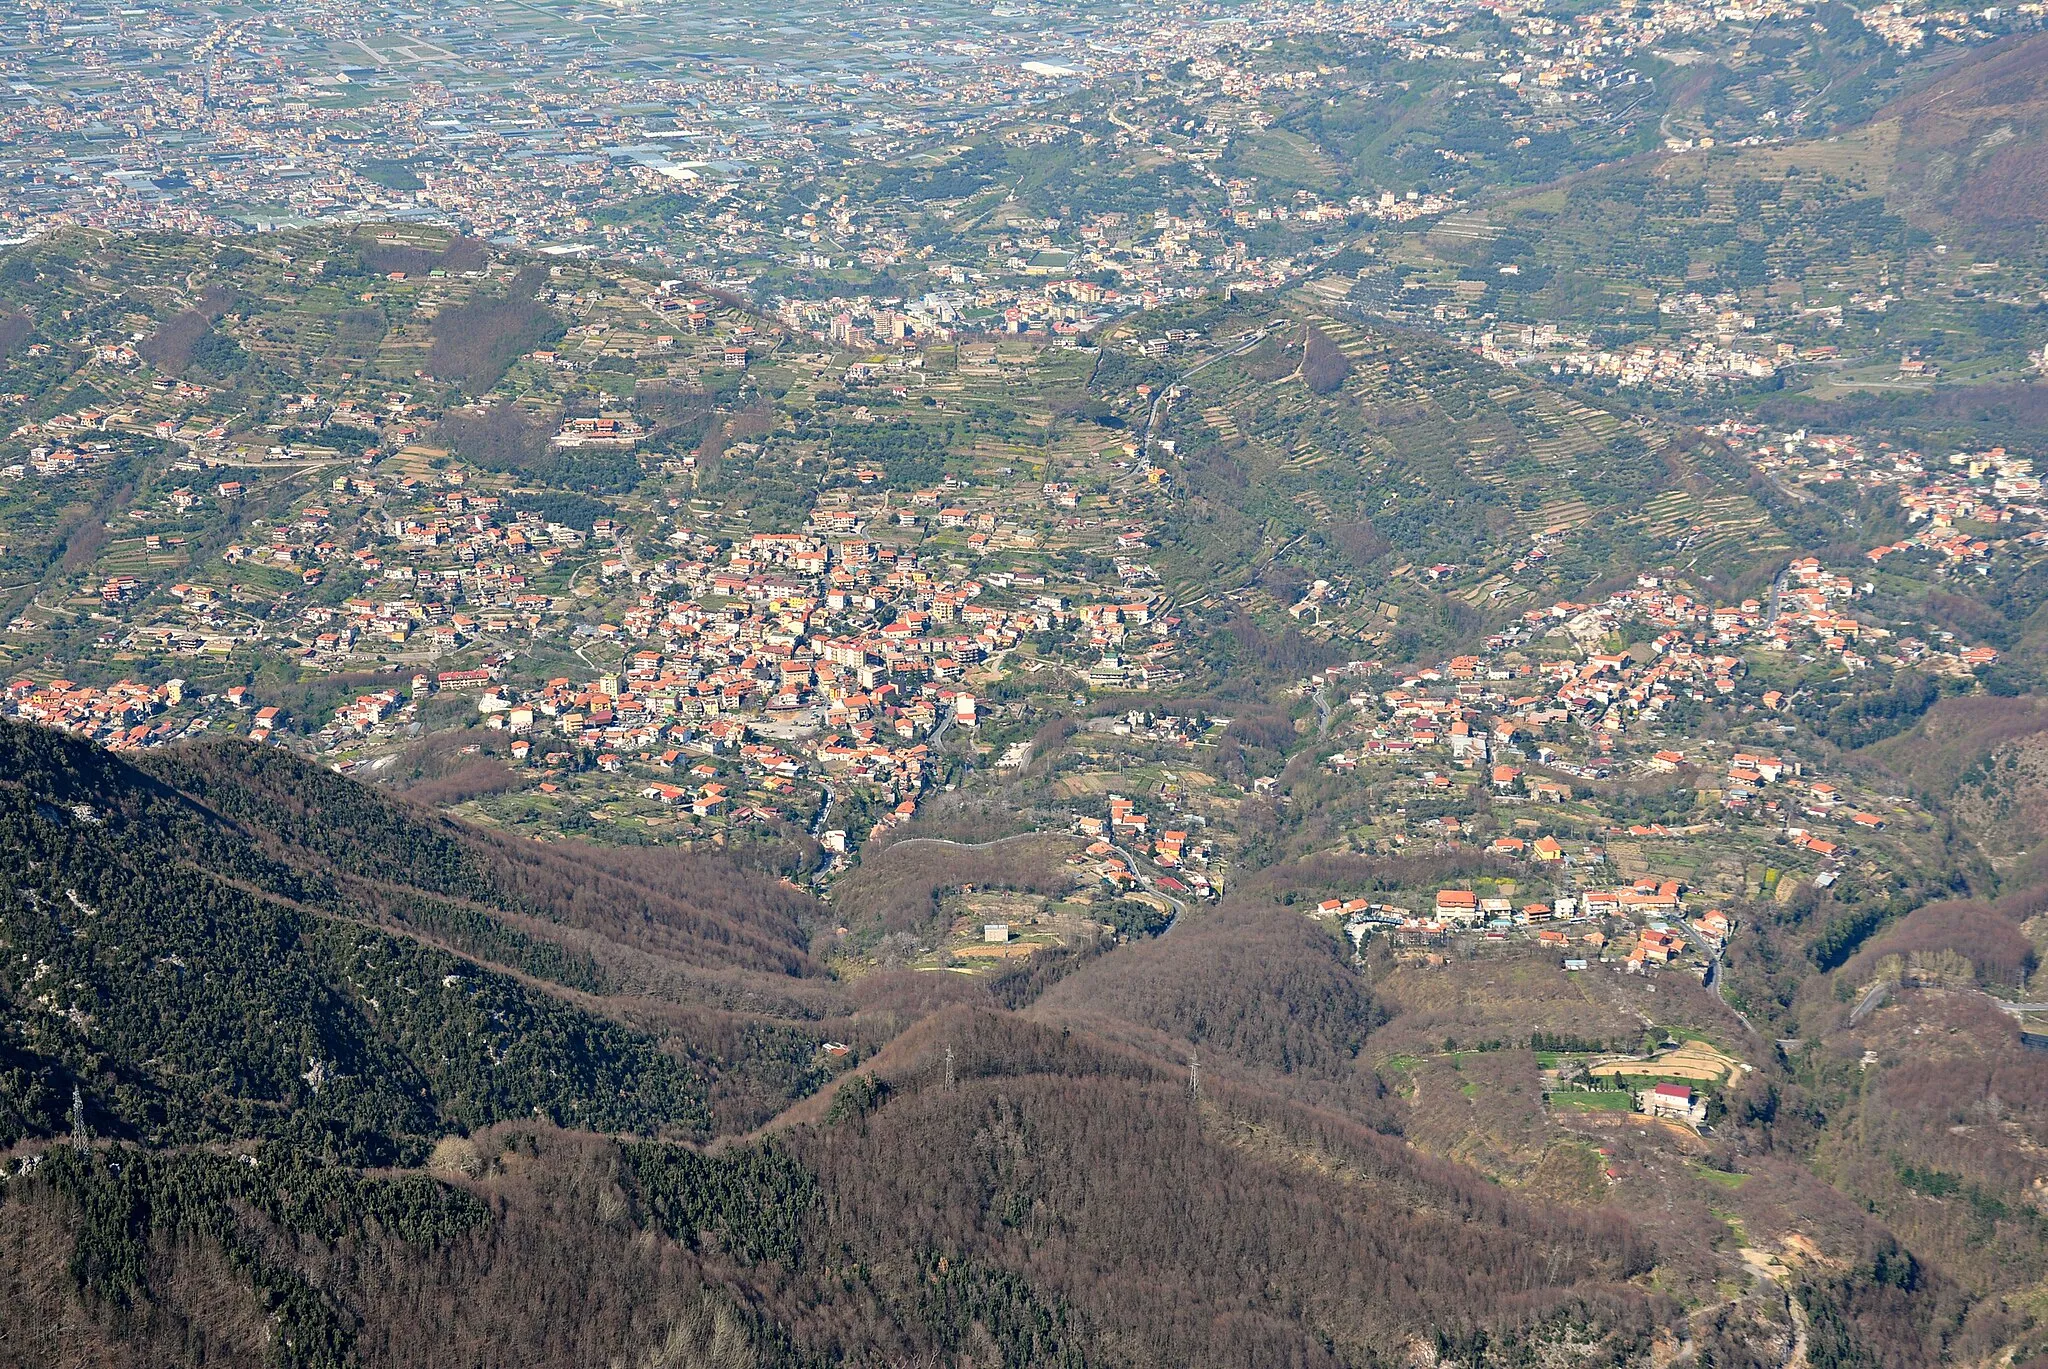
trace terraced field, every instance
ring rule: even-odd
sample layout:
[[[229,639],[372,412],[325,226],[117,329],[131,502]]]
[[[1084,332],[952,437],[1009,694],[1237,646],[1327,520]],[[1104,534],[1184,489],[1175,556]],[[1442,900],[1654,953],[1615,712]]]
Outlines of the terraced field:
[[[1790,549],[1791,542],[1747,493],[1686,457],[1680,430],[1643,419],[1626,419],[1570,390],[1509,373],[1444,342],[1334,309],[1325,296],[1304,289],[1275,311],[1218,325],[1219,337],[1256,323],[1271,339],[1261,350],[1206,369],[1187,380],[1191,394],[1169,411],[1182,462],[1176,484],[1189,498],[1178,505],[1166,572],[1193,601],[1210,597],[1222,566],[1245,566],[1250,546],[1280,550],[1279,561],[1358,589],[1354,611],[1323,614],[1305,630],[1364,639],[1388,626],[1381,600],[1409,613],[1448,601],[1486,622],[1503,620],[1623,564],[1669,563],[1712,574]],[[1288,353],[1311,326],[1337,346],[1351,367],[1332,394],[1310,392]],[[1354,559],[1379,536],[1403,548],[1403,562],[1431,573],[1397,575],[1394,560]]]

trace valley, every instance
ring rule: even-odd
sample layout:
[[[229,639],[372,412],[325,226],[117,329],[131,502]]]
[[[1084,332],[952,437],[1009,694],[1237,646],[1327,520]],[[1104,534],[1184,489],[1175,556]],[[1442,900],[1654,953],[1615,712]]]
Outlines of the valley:
[[[743,16],[488,5],[389,17],[319,5],[296,31],[263,6],[34,7],[66,57],[10,47],[0,180],[0,639],[0,1362],[65,1366],[603,1364],[628,1369],[853,1365],[2035,1366],[2048,1360],[2048,768],[2047,286],[2036,196],[2048,63],[2038,4],[1978,13],[1772,4],[1333,10],[1206,18],[1017,12],[785,17],[773,61]],[[244,157],[251,131],[306,143],[289,176]]]

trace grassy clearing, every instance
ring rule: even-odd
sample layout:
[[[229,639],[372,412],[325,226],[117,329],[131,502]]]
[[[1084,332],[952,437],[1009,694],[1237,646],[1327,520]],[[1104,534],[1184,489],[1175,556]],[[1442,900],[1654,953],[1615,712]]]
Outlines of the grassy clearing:
[[[1547,1095],[1551,1108],[1577,1111],[1627,1112],[1633,1109],[1633,1095],[1625,1091],[1615,1090],[1561,1091]]]
[[[1701,1178],[1718,1187],[1731,1191],[1738,1190],[1749,1181],[1750,1175],[1717,1170],[1703,1165],[1691,1165],[1690,1169]]]

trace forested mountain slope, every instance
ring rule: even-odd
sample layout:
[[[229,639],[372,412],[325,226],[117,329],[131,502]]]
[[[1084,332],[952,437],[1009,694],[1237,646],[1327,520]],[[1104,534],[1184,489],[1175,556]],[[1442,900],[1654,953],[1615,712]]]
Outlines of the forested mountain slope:
[[[301,763],[240,748],[182,754],[162,769],[194,783],[189,795],[86,745],[12,724],[0,731],[0,823],[4,823],[6,991],[14,1007],[4,1115],[8,1141],[63,1128],[76,1086],[94,1131],[155,1143],[189,1143],[232,1136],[274,1136],[363,1163],[415,1159],[439,1132],[535,1114],[612,1130],[708,1132],[711,1058],[698,1042],[664,1043],[569,1001],[569,986],[601,973],[592,956],[496,920],[481,901],[499,898],[533,922],[552,909],[534,897],[506,898],[475,839]],[[506,968],[482,963],[407,932],[416,924]],[[650,892],[641,916],[686,927],[686,919]],[[280,769],[303,798],[281,801]],[[352,896],[372,879],[380,900]]]
[[[1626,1126],[1599,1131],[1536,1103],[1533,1042],[1561,1010],[1624,1041],[1651,1010],[1681,1030],[1727,1031],[1733,1017],[1715,997],[1478,961],[1453,973],[1352,965],[1347,947],[1257,884],[1151,942],[1071,948],[985,979],[882,970],[842,985],[802,950],[813,910],[776,880],[696,856],[634,856],[508,843],[273,752],[232,745],[167,750],[143,770],[50,732],[0,729],[0,852],[4,852],[5,1157],[0,1172],[0,1361],[46,1364],[1367,1365],[1416,1360],[1781,1363],[1803,1334],[1813,1363],[1927,1365],[2031,1343],[2022,1291],[2041,1256],[2024,1208],[2035,1069],[1996,1024],[1974,1023],[1935,1064],[1907,1042],[1975,1001],[1916,997],[1858,1024],[1830,990],[1868,976],[1860,961],[1812,982],[1792,1007],[1818,1043],[1792,1066],[1764,1051],[1708,1144]],[[1948,914],[1902,922],[1868,954],[1935,954],[1976,923]],[[1957,1142],[1984,1087],[2013,1098],[1990,1147]],[[826,1031],[854,1043],[852,1072],[815,1048]],[[1810,1252],[1762,1275],[1763,1249]],[[1992,974],[1981,936],[1963,950]],[[631,985],[636,966],[677,969]]]
[[[929,1015],[801,1123],[706,1154],[679,1143],[710,1135],[720,1080],[791,1052],[812,1025],[755,1013],[752,1031],[705,1029],[731,1010],[675,1001],[666,1031],[628,1025],[627,999],[570,982],[612,974],[619,945],[734,986],[819,977],[800,946],[805,905],[770,879],[708,864],[642,865],[588,852],[517,849],[283,756],[236,745],[168,751],[145,771],[51,732],[0,728],[5,1127],[0,1358],[47,1363],[591,1363],[907,1363],[1361,1364],[1429,1343],[1470,1358],[1553,1340],[1639,1353],[1657,1318],[1655,1299],[1627,1283],[1655,1260],[1654,1246],[1617,1214],[1545,1214],[1367,1128],[1234,1078],[1343,1075],[1375,1018],[1310,927],[1224,919],[1183,944],[1216,974],[1266,953],[1271,978],[1203,1005],[1179,1000],[1141,960],[1098,988],[1131,997],[1158,1038],[1137,1049],[1069,1023],[1032,1023],[996,1005],[1003,981],[916,1003],[883,987],[865,1017],[831,992],[814,996],[836,1030]],[[1225,1065],[1196,1091],[1155,1042],[1193,1034]],[[1322,974],[1330,1011],[1277,1030],[1278,998]],[[1249,1128],[1327,1158],[1313,1167],[1242,1142]],[[789,1097],[825,1078],[808,1060],[781,1080]]]

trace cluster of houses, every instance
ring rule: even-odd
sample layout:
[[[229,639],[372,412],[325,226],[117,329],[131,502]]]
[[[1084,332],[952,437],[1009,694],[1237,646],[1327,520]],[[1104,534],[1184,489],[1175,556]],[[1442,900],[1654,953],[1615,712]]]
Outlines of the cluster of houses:
[[[0,467],[0,478],[19,479],[32,475],[48,479],[64,478],[89,469],[113,456],[117,450],[115,444],[103,440],[59,445],[39,444],[30,448],[22,460]]]
[[[270,529],[267,542],[230,544],[222,553],[225,564],[287,571],[313,587],[338,565],[366,578],[372,589],[339,605],[311,601],[279,630],[267,624],[251,630],[314,667],[337,668],[356,650],[396,646],[452,652],[484,640],[536,632],[557,606],[552,597],[527,591],[527,575],[536,567],[547,569],[590,540],[607,541],[611,530],[606,519],[592,533],[562,525],[533,512],[511,512],[500,497],[453,488],[407,511],[390,511],[391,500],[420,501],[433,493],[414,477],[386,479],[361,474],[336,477],[333,500],[308,503]],[[128,630],[135,643],[184,636],[191,621],[218,612],[222,595],[210,585],[171,586],[168,603],[155,599],[151,582],[130,575],[110,579],[102,591],[110,603],[142,605],[148,615]],[[201,499],[182,487],[167,497],[181,512],[197,506]],[[241,480],[219,481],[214,496],[225,501],[241,495]]]
[[[69,732],[116,751],[148,749],[211,730],[228,709],[250,714],[249,738],[264,741],[286,720],[282,707],[257,704],[248,686],[233,686],[218,694],[196,695],[182,678],[155,685],[123,679],[101,688],[60,678],[44,682],[19,677],[0,691],[0,715]]]
[[[1129,591],[1117,602],[1073,604],[1065,593],[1045,592],[1042,573],[993,571],[971,579],[952,579],[928,559],[865,534],[870,520],[889,511],[886,496],[864,510],[838,498],[821,502],[800,531],[758,533],[724,544],[679,525],[665,537],[663,559],[643,562],[617,528],[600,519],[591,536],[621,549],[596,567],[622,593],[618,622],[575,625],[573,633],[611,641],[626,651],[621,668],[580,683],[561,678],[525,690],[493,680],[478,702],[487,723],[517,735],[548,730],[581,746],[644,759],[697,739],[722,719],[788,720],[824,729],[803,745],[814,773],[914,795],[927,776],[926,739],[945,725],[976,726],[980,705],[965,676],[1031,634],[1064,633],[1098,648],[1168,641],[1179,620],[1156,613],[1156,591]],[[307,656],[338,662],[364,642],[459,649],[515,629],[544,632],[568,605],[502,585],[495,609],[467,614],[411,593],[306,609]],[[386,534],[466,563],[445,507],[434,515],[384,519]],[[405,702],[389,689],[352,700],[335,718],[336,742],[388,725]],[[494,509],[470,507],[473,495],[458,493],[467,515],[462,534],[497,528]],[[996,515],[947,509],[963,527],[993,526]],[[436,572],[421,568],[411,583],[451,589]],[[937,492],[920,492],[909,507],[938,502]],[[460,685],[445,674],[432,687]]]
[[[1554,372],[1610,378],[1625,387],[1645,386],[1683,388],[1703,388],[1719,382],[1767,380],[1777,374],[1780,359],[1775,348],[1733,346],[1713,338],[1694,336],[1681,345],[1642,342],[1623,349],[1573,350],[1552,362]]]
[[[1329,762],[1342,771],[1363,757],[1442,752],[1461,765],[1477,767],[1499,758],[1532,756],[1547,767],[1570,770],[1560,751],[1561,739],[1575,727],[1586,730],[1596,751],[1612,753],[1622,733],[1639,718],[1653,718],[1681,697],[1708,700],[1729,694],[1744,671],[1740,656],[1703,650],[1673,626],[1656,641],[1647,660],[1624,652],[1593,651],[1582,659],[1501,659],[1528,636],[1518,633],[1491,640],[1487,656],[1464,656],[1410,673],[1377,694],[1354,692],[1348,702],[1377,716],[1355,755],[1340,753]],[[1557,803],[1570,798],[1569,787],[1553,779],[1529,776],[1511,765],[1490,766],[1489,779],[1495,788]],[[1532,624],[1555,623],[1552,633],[1584,632],[1607,620],[1608,613],[1583,605],[1563,604],[1531,614]],[[1377,670],[1377,662],[1353,663],[1360,672]]]
[[[154,583],[147,568],[110,574],[91,588],[115,619],[100,640],[107,650],[281,651],[311,670],[416,669],[413,685],[365,689],[334,709],[315,741],[346,756],[366,738],[388,736],[417,717],[416,700],[438,690],[474,690],[484,723],[510,734],[514,753],[550,754],[540,735],[659,772],[658,757],[754,722],[793,727],[808,781],[888,790],[891,821],[930,779],[929,741],[947,726],[976,727],[984,706],[967,679],[1025,640],[1052,637],[1101,657],[1096,671],[1121,686],[1169,680],[1179,626],[1141,553],[1150,543],[1144,526],[1122,522],[1107,530],[1117,552],[1117,585],[1052,586],[1036,567],[999,568],[988,560],[1001,546],[1034,547],[1037,533],[1013,532],[1000,497],[952,482],[906,494],[882,488],[883,472],[862,468],[856,488],[825,490],[799,529],[722,538],[689,527],[679,498],[638,534],[604,517],[570,526],[408,448],[394,463],[356,462],[321,491],[221,553],[228,565],[297,577],[310,589],[339,570],[363,586],[352,596],[298,595],[290,614],[248,612],[241,581]],[[153,744],[180,735],[189,722],[156,717],[138,739],[131,691],[43,687],[9,705],[126,744]],[[504,667],[535,638],[609,646],[622,663],[585,680],[507,681]],[[179,515],[244,496],[259,470],[171,490],[166,511]],[[619,415],[568,421],[561,444],[633,446],[638,426]],[[1192,743],[1204,722],[1147,718],[1142,727]],[[292,399],[306,426],[342,417],[313,394]],[[666,778],[648,778],[654,802],[677,803]],[[1071,489],[1046,490],[1055,508],[1079,504]],[[450,655],[471,662],[484,652],[483,666],[436,670]],[[1183,859],[1166,839],[1154,853],[1171,862]],[[368,426],[404,418],[363,411]],[[973,574],[961,574],[961,556],[982,558]],[[157,535],[148,552],[177,552]]]
[[[1734,931],[1733,921],[1721,909],[1707,909],[1689,918],[1678,882],[1645,878],[1631,883],[1559,893],[1547,899],[1520,902],[1504,893],[1453,887],[1437,889],[1427,910],[1359,897],[1322,899],[1310,915],[1339,922],[1357,946],[1378,934],[1398,948],[1440,947],[1462,932],[1498,941],[1519,940],[1563,955],[1566,969],[1581,969],[1612,951],[1620,968],[1639,973],[1682,957],[1697,947],[1717,951]]]
[[[1986,573],[1998,547],[2035,552],[2048,546],[2048,495],[2031,459],[1997,446],[1982,452],[1952,452],[1943,461],[1881,441],[1873,443],[1855,435],[1811,432],[1803,429],[1768,434],[1757,425],[1727,421],[1708,430],[1769,477],[1793,488],[1843,483],[1890,495],[1913,531],[1906,537],[1872,546],[1865,555],[1872,565],[1912,553],[1932,558],[1943,571]]]
[[[1452,798],[1482,775],[1496,802],[1560,805],[1577,802],[1573,781],[1661,775],[1690,786],[1725,819],[1747,817],[1775,824],[1783,838],[1825,861],[1843,854],[1849,835],[1882,832],[1890,819],[1837,782],[1808,772],[1807,763],[1782,753],[1702,741],[1649,748],[1622,731],[1638,715],[1654,720],[1660,704],[1673,698],[1669,676],[1624,656],[1595,656],[1588,666],[1567,662],[1553,673],[1558,692],[1537,698],[1511,692],[1544,675],[1540,667],[1520,666],[1492,673],[1510,675],[1509,680],[1473,680],[1469,657],[1409,676],[1395,689],[1351,695],[1367,739],[1358,749],[1328,756],[1326,765],[1343,774],[1371,756],[1407,759],[1447,756],[1452,765],[1404,774],[1389,792],[1418,791],[1421,798]],[[1597,849],[1542,831],[1546,820],[1533,815],[1490,837],[1485,853],[1542,867],[1567,868],[1597,860]],[[1603,829],[1618,838],[1689,838],[1716,815],[1705,810],[1681,822],[1622,822]],[[1471,823],[1453,814],[1428,820],[1429,831],[1447,840],[1465,835]],[[1786,701],[1774,691],[1764,692],[1762,706],[1776,709]]]
[[[1324,765],[1339,773],[1394,765],[1390,811],[1376,816],[1371,843],[1402,848],[1419,832],[1447,841],[1465,837],[1476,825],[1457,801],[1482,784],[1495,803],[1535,805],[1506,832],[1488,832],[1488,853],[1537,866],[1572,867],[1578,856],[1563,830],[1601,822],[1598,789],[1604,782],[1663,774],[1698,797],[1685,815],[1632,820],[1624,811],[1604,833],[1636,839],[1684,839],[1735,818],[1768,823],[1779,838],[1814,858],[1823,878],[1862,839],[1883,831],[1910,804],[1892,795],[1880,802],[1778,750],[1672,738],[1695,730],[1687,718],[1700,708],[1721,708],[1762,720],[1800,707],[1799,685],[1763,689],[1750,680],[1744,657],[1754,651],[1832,652],[1849,671],[1930,662],[1967,673],[1997,659],[1989,648],[1942,651],[1858,619],[1849,610],[1869,589],[1810,556],[1792,560],[1768,597],[1716,603],[1664,575],[1646,574],[1598,602],[1562,602],[1529,611],[1476,652],[1390,674],[1377,660],[1352,661],[1303,682],[1303,690],[1329,690],[1352,680],[1377,680],[1349,688],[1342,750],[1324,756]],[[1408,793],[1452,812],[1409,819],[1398,805]],[[1541,816],[1543,805],[1568,806],[1556,821]]]
[[[169,720],[160,716],[185,700],[185,682],[181,679],[154,686],[123,679],[102,689],[61,678],[42,683],[25,678],[12,681],[4,691],[6,716],[74,733],[116,750],[138,749],[185,734],[186,719]]]

